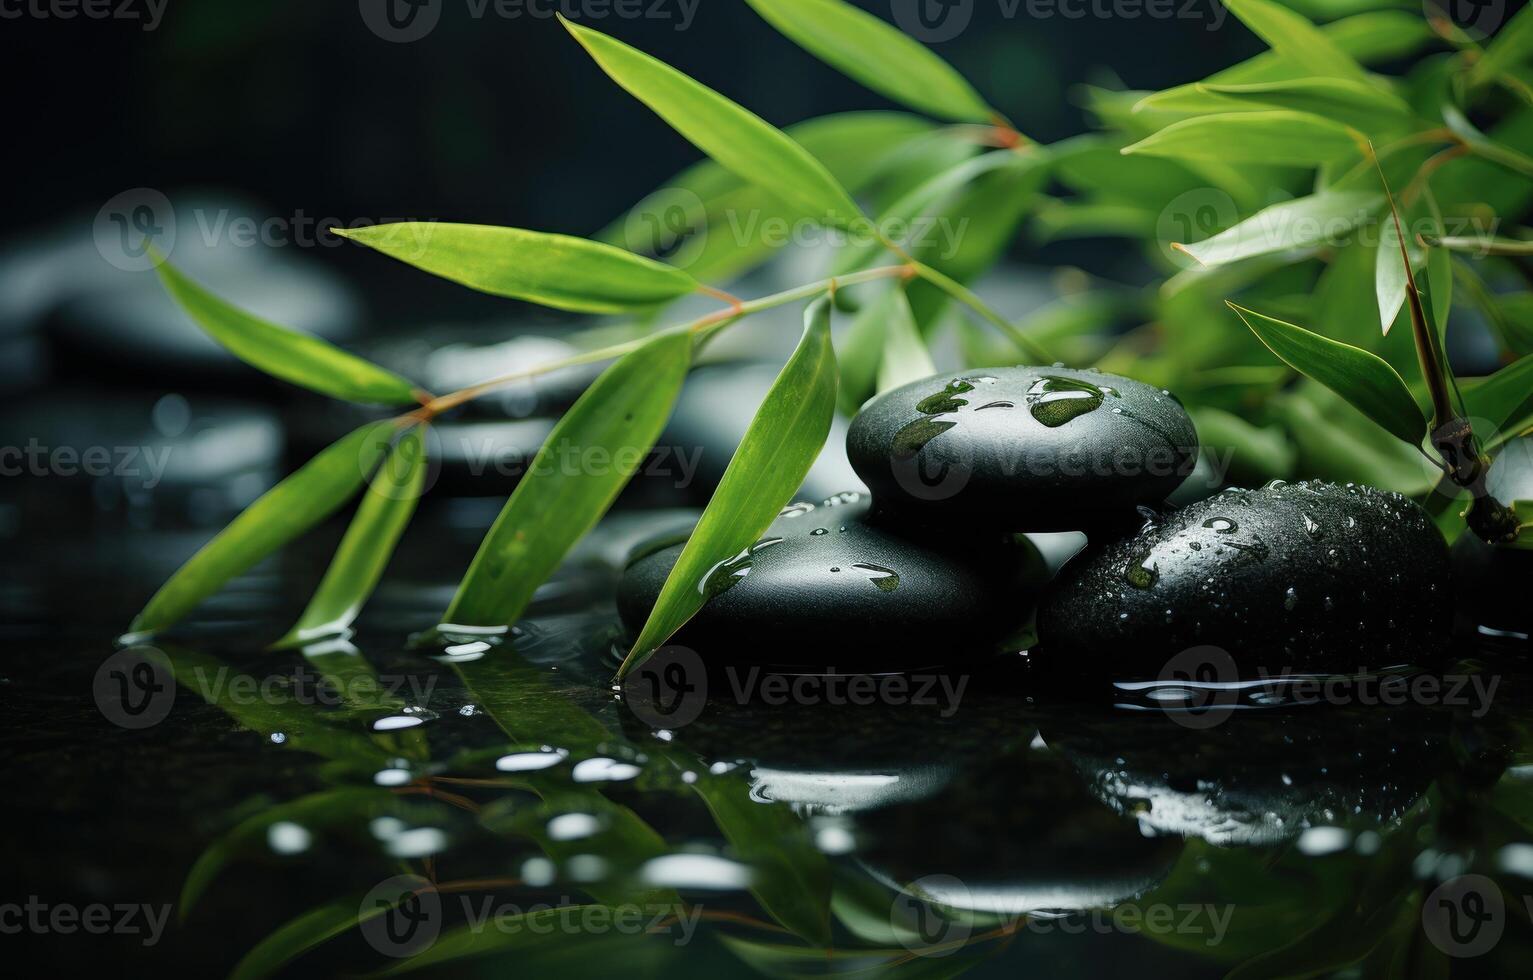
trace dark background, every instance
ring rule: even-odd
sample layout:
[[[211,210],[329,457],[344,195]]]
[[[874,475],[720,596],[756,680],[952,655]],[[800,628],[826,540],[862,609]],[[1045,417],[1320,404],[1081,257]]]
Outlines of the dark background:
[[[171,196],[199,187],[234,188],[268,216],[351,221],[420,218],[502,224],[589,235],[699,154],[607,78],[551,17],[473,17],[470,0],[443,0],[438,26],[422,41],[390,44],[368,29],[354,0],[168,0],[161,23],[151,32],[138,20],[12,16],[0,23],[0,77],[10,98],[9,150],[20,169],[9,195],[9,232],[23,236],[73,221],[85,232],[100,205],[129,187],[156,187]],[[1130,88],[1156,88],[1196,78],[1262,50],[1261,42],[1222,9],[1220,29],[1211,31],[1210,0],[1195,0],[1196,19],[1030,17],[1024,4],[1009,18],[1000,0],[974,0],[973,21],[960,37],[934,46],[1028,134],[1046,142],[1081,132],[1087,123],[1071,98],[1072,85],[1118,77]],[[656,55],[781,125],[834,111],[891,106],[782,38],[741,0],[702,0],[688,31],[669,20],[587,17],[584,21]],[[397,316],[461,300],[457,287],[408,275],[355,247],[319,247],[317,257],[363,287],[373,314]],[[890,19],[889,0],[868,0],[859,5]],[[16,14],[43,0],[7,0],[6,15]]]

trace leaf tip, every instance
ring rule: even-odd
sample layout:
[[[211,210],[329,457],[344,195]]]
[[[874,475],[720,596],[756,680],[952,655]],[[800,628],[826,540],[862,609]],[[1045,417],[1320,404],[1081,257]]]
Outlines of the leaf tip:
[[[1192,251],[1190,247],[1184,243],[1172,242],[1169,246],[1174,250],[1183,253],[1198,263],[1200,268],[1208,268],[1208,264]]]

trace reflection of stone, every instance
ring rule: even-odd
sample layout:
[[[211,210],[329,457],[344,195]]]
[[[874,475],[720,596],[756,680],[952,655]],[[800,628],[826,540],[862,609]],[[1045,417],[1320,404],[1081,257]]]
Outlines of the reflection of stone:
[[[1078,715],[1043,728],[1048,745],[1074,765],[1092,793],[1154,834],[1201,837],[1216,845],[1264,845],[1291,839],[1313,824],[1385,825],[1410,809],[1445,760],[1447,725],[1444,715],[1376,705],[1353,708],[1323,705],[1305,709],[1233,712],[1220,726],[1204,730],[1189,730],[1154,712]]]
[[[940,794],[918,802],[892,805],[858,815],[856,829],[863,864],[881,881],[941,906],[1002,915],[1109,908],[1146,891],[1162,878],[1180,854],[1180,840],[1143,835],[1134,820],[1116,813],[1086,791],[1069,765],[1046,749],[1035,748],[992,759],[952,780]]]

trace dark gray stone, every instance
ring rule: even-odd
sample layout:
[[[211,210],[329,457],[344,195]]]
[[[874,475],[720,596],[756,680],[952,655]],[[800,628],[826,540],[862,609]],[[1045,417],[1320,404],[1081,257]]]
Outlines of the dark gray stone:
[[[867,521],[868,501],[863,495],[848,492],[819,505],[791,504],[753,548],[715,570],[708,583],[713,597],[673,640],[721,663],[755,663],[820,670],[874,672],[973,660],[990,656],[1002,636],[1026,623],[1037,581],[1042,581],[1042,563],[1034,547],[994,534],[899,536]],[[627,568],[618,592],[619,610],[626,626],[635,633],[641,628],[684,546],[664,540],[656,551],[641,550]]]
[[[1141,383],[1096,371],[1059,368],[1011,367],[932,377],[891,390],[868,403],[853,422],[846,441],[852,465],[874,495],[881,510],[897,511],[908,520],[1019,531],[1055,531],[1120,526],[1134,518],[1137,506],[1162,503],[1190,474],[1197,458],[1197,436],[1192,421],[1172,395]]]
[[[1204,660],[1244,677],[1281,670],[1339,672],[1418,661],[1440,652],[1449,626],[1448,561],[1443,539],[1425,512],[1405,496],[1362,486],[1304,482],[1271,484],[1257,491],[1232,489],[1148,523],[1133,536],[1088,552],[1066,567],[1040,604],[1038,624],[1042,659],[1079,671],[1084,663],[1122,679],[1161,677],[1171,658],[1194,648],[1217,647],[1229,655]]]
[[[1461,632],[1495,644],[1527,651],[1533,631],[1533,610],[1526,601],[1527,584],[1533,577],[1533,551],[1502,545],[1492,546],[1465,530],[1453,545],[1452,558],[1458,601],[1458,627]],[[1508,506],[1518,500],[1533,500],[1533,435],[1509,442],[1495,458],[1487,477],[1487,493]]]

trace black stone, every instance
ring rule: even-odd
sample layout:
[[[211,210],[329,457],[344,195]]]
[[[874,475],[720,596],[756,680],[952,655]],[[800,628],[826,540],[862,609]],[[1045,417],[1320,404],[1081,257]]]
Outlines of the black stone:
[[[1020,531],[1053,531],[1122,526],[1134,519],[1137,506],[1162,503],[1190,474],[1197,458],[1197,435],[1191,419],[1172,395],[1132,380],[1096,371],[1010,366],[957,375],[939,375],[896,388],[869,402],[853,421],[846,440],[852,465],[873,493],[881,510],[896,511],[909,520]]]
[[[813,670],[873,672],[977,660],[992,655],[999,640],[1026,621],[1043,567],[1035,548],[1002,534],[897,535],[869,522],[867,497],[848,492],[819,505],[795,504],[786,509],[757,544],[710,575],[710,600],[673,640],[717,662],[756,663]],[[684,546],[664,541],[667,546],[639,554],[628,566],[618,591],[618,607],[626,627],[635,634],[641,628]]]
[[[1533,577],[1533,551],[1506,545],[1489,545],[1466,529],[1454,544],[1452,558],[1457,594],[1458,630],[1481,640],[1526,651],[1533,633],[1533,610],[1527,602],[1527,584]],[[1487,477],[1486,490],[1493,497],[1509,507],[1514,501],[1533,499],[1533,435],[1509,442],[1495,458]]]
[[[1229,657],[1203,658],[1209,668],[1231,668],[1242,678],[1282,670],[1340,672],[1419,661],[1441,652],[1449,627],[1448,560],[1443,539],[1424,510],[1402,495],[1361,486],[1302,482],[1253,490],[1232,489],[1146,524],[1137,534],[1082,555],[1064,569],[1039,606],[1040,658],[1078,672],[1085,663],[1123,680],[1161,677],[1171,657],[1205,645],[1223,649]]]

